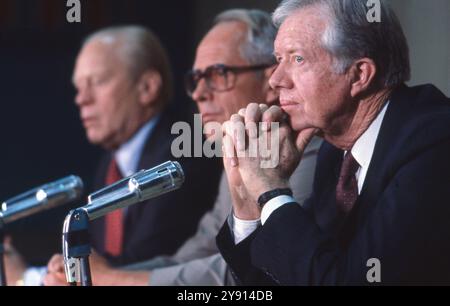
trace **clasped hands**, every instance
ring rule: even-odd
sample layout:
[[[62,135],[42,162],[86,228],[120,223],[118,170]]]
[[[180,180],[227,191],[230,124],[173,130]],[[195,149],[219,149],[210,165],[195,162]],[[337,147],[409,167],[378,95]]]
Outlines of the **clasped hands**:
[[[261,215],[261,209],[257,203],[259,196],[268,191],[280,188],[288,188],[290,177],[298,165],[305,149],[317,131],[313,128],[294,133],[287,121],[287,117],[280,107],[276,106],[269,107],[263,104],[259,105],[253,103],[242,109],[223,125],[223,131],[224,135],[222,148],[224,156],[224,164],[233,201],[233,210],[236,217],[242,220],[258,220]],[[270,150],[262,147],[268,146]],[[267,162],[272,159],[272,164]]]

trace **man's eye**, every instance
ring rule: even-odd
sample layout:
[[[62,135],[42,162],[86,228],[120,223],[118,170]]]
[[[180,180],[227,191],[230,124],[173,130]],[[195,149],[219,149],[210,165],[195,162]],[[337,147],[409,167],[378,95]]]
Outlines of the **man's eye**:
[[[295,56],[295,61],[296,63],[300,63],[304,61],[304,58],[301,56]]]
[[[223,76],[227,74],[227,70],[224,68],[220,68],[216,69],[212,71],[214,76],[215,75]]]
[[[106,78],[104,77],[100,78],[95,78],[92,80],[92,84],[95,85],[101,85],[106,82]]]

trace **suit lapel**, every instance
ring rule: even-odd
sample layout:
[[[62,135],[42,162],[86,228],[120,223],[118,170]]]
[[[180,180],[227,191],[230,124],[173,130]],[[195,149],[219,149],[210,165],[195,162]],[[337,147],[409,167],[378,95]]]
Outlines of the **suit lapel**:
[[[355,209],[356,213],[359,217],[367,215],[373,207],[386,187],[396,169],[395,161],[395,157],[401,149],[398,144],[404,130],[404,125],[409,114],[408,102],[413,98],[408,96],[407,86],[402,86],[393,93],[390,99],[390,103],[384,119],[377,139],[372,158],[365,180],[361,194],[356,204]],[[362,221],[362,218],[357,219]]]
[[[162,157],[168,157],[167,151],[170,145],[165,144],[171,141],[170,133],[171,129],[171,123],[170,118],[165,111],[161,116],[157,124],[147,140],[138,164],[139,169],[146,169],[151,168],[155,166],[159,163],[161,163]]]
[[[315,219],[318,226],[325,232],[335,231],[338,221],[338,217],[335,202],[335,192],[340,169],[343,157],[343,151],[336,148],[328,143],[324,142],[318,157],[315,181],[316,181],[314,190],[313,199],[309,202],[313,204],[313,210]]]
[[[171,137],[169,137],[171,128],[171,124],[170,117],[167,112],[163,112],[153,130],[148,137],[138,163],[138,167],[137,171],[150,169],[165,161],[162,159],[167,157],[171,153],[166,151],[170,149],[170,145],[166,143],[171,141]],[[129,208],[125,218],[125,228],[127,236],[132,235],[132,224],[135,224],[137,220],[141,215],[142,209],[144,209],[144,205],[134,205]]]

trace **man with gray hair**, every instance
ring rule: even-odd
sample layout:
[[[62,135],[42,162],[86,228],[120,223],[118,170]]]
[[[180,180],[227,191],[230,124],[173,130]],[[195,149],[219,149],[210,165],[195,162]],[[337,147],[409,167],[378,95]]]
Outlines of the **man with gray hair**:
[[[293,285],[349,285],[450,284],[450,204],[450,162],[450,100],[432,85],[409,88],[405,84],[410,74],[408,47],[399,22],[386,1],[380,1],[380,22],[373,22],[367,0],[284,0],[272,16],[279,29],[275,43],[275,54],[278,64],[270,80],[271,87],[279,92],[281,108],[275,107],[268,109],[252,104],[232,116],[226,130],[225,152],[236,152],[223,158],[233,200],[233,213],[225,223],[217,238],[219,249],[240,283],[249,285],[264,284]],[[263,169],[259,166],[261,158],[247,158],[248,150],[238,133],[246,133],[245,124],[280,122],[280,128],[270,131],[280,133],[280,166],[274,169]],[[314,135],[321,135],[325,140],[318,157],[313,193],[303,206],[296,205],[288,179],[302,157],[305,147]],[[261,219],[261,226],[251,220]]]
[[[222,169],[219,160],[200,158],[174,158],[171,152],[171,145],[176,136],[171,134],[171,126],[178,121],[189,121],[192,114],[172,112],[168,106],[172,93],[171,69],[167,55],[158,38],[148,29],[138,26],[125,26],[103,29],[93,34],[86,39],[78,55],[73,75],[73,81],[76,91],[75,103],[78,107],[88,140],[93,144],[98,145],[107,151],[99,165],[94,186],[96,190],[129,176],[140,170],[154,167],[169,160],[178,161],[181,165],[186,176],[186,180],[180,189],[122,210],[117,210],[93,222],[90,226],[90,236],[91,244],[96,253],[91,260],[91,266],[94,271],[99,262],[107,261],[111,266],[122,266],[132,264],[159,255],[171,255],[194,233],[203,214],[211,208],[214,201]],[[63,274],[63,261],[61,255],[55,255],[51,262]],[[26,279],[32,273],[25,274],[25,284],[31,284]]]
[[[213,26],[199,44],[193,69],[186,75],[186,90],[196,103],[201,113],[204,125],[213,122],[223,123],[231,114],[248,105],[249,101],[260,101],[269,106],[278,102],[278,96],[268,85],[268,80],[274,68],[273,43],[276,33],[269,14],[259,10],[247,10],[237,9],[226,11],[217,16]],[[215,238],[221,226],[229,214],[231,207],[231,198],[226,177],[223,176],[220,185],[218,198],[212,211],[206,214],[201,221],[196,234],[182,246],[174,256],[154,258],[148,261],[121,270],[113,269],[105,263],[99,269],[93,270],[94,284],[103,285],[233,285],[234,281],[225,262],[217,249]],[[315,139],[306,150],[305,157],[290,181],[295,186],[294,195],[299,203],[303,203],[312,190],[312,182],[317,153],[321,140]],[[56,270],[50,266],[51,271]]]

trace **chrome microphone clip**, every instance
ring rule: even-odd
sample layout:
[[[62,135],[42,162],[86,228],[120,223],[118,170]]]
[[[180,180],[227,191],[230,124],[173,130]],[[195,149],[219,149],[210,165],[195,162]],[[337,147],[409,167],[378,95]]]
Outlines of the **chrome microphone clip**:
[[[88,257],[91,253],[90,243],[88,229],[89,231],[89,218],[85,210],[81,208],[69,212],[64,222],[63,229],[62,242],[64,262],[65,271],[67,282],[72,285],[80,283],[84,286],[89,286],[92,284],[90,276]]]

